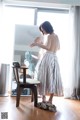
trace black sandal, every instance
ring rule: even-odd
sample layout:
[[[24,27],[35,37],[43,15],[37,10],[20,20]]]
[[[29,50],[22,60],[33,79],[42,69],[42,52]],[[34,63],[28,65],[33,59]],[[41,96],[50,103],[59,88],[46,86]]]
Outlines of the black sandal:
[[[56,106],[52,104],[48,103],[40,102],[37,104],[37,107],[44,110],[48,110],[52,112],[56,112],[57,110],[56,111]]]

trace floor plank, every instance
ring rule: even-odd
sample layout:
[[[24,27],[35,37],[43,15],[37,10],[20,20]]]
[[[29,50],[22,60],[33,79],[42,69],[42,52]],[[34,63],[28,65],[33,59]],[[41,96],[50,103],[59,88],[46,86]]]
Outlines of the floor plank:
[[[76,100],[65,99],[62,97],[54,97],[53,102],[56,106],[57,108],[57,112],[53,113],[55,112],[51,112],[39,109],[39,108],[34,107],[33,102],[29,101],[31,100],[30,97],[21,97],[20,104],[20,105],[17,109],[16,106],[16,102],[15,97],[0,97],[0,114],[5,113],[3,112],[8,112],[8,120],[80,120],[80,101]],[[39,98],[39,101],[41,101],[41,98]],[[1,114],[0,116],[0,120],[2,120],[1,118]]]

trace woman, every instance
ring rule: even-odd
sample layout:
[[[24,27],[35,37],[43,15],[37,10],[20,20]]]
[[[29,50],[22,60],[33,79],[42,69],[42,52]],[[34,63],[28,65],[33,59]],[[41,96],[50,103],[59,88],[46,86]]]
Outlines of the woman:
[[[40,38],[39,37],[35,39],[37,40],[33,41],[35,42],[31,44],[31,47],[36,46],[37,46],[46,50],[46,51],[43,57],[39,66],[38,73],[38,80],[40,81],[39,92],[42,96],[42,101],[45,102],[46,102],[46,96],[48,94],[50,95],[49,100],[47,102],[52,103],[52,101],[54,94],[58,95],[62,95],[63,94],[62,85],[61,77],[60,72],[58,61],[56,54],[56,52],[60,49],[60,45],[58,37],[54,32],[53,28],[50,22],[48,21],[46,21],[42,23],[39,28],[40,30],[43,34],[44,35],[48,35],[46,44],[42,44],[42,42],[40,42]]]

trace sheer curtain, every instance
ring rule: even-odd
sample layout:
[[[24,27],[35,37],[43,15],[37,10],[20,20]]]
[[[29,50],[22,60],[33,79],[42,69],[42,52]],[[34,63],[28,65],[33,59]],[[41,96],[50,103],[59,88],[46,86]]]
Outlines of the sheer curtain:
[[[14,30],[13,26],[10,21],[11,21],[10,16],[9,18],[7,11],[6,13],[5,5],[2,3],[0,3],[0,63],[9,64],[11,63],[12,59],[13,50],[14,36]]]
[[[0,1],[0,64],[1,62],[1,53],[2,49],[1,45],[2,41],[1,43],[2,39],[2,30],[3,32],[2,28],[3,29],[2,25],[3,17],[2,18],[3,14],[3,5]]]
[[[3,91],[2,90],[8,87],[8,84],[10,87],[11,83],[11,71],[12,67],[11,69],[13,51],[14,35],[14,26],[10,23],[11,21],[10,17],[9,17],[7,12],[6,11],[5,6],[1,1],[0,6],[0,84],[1,82],[0,87],[0,94],[3,94]],[[4,90],[6,91],[9,89]],[[4,93],[5,95],[5,92]]]
[[[70,77],[68,83],[68,87],[67,85],[66,91],[64,88],[64,96],[65,98],[80,99],[80,6],[72,6],[70,9],[70,14],[69,12],[70,16],[69,33],[69,40],[72,41],[71,47],[72,49],[72,53],[70,58],[69,58],[71,61],[70,67],[71,65],[70,72]]]

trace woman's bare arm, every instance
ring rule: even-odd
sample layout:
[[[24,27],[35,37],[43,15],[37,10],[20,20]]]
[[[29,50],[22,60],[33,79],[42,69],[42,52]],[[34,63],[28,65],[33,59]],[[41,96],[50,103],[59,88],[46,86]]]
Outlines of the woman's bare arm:
[[[49,40],[49,36],[48,39],[47,45],[45,45],[41,43],[35,42],[31,44],[31,47],[37,46],[42,48],[46,50],[50,50],[51,41]]]
[[[40,47],[44,49],[48,50],[50,49],[46,46],[40,43],[33,43],[31,46],[31,47],[36,46]]]

